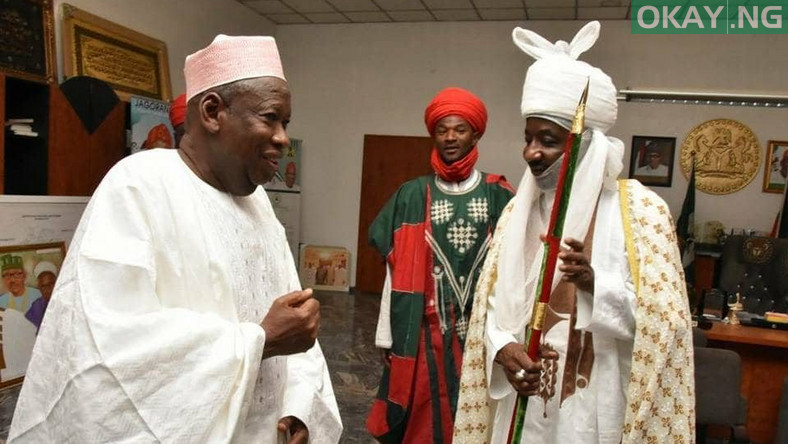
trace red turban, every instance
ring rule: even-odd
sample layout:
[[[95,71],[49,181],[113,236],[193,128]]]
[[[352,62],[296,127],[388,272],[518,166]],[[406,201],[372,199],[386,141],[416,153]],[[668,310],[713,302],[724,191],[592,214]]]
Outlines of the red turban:
[[[171,105],[169,114],[171,123],[173,127],[175,127],[184,123],[186,119],[186,112],[187,108],[186,103],[186,94],[181,94],[173,101]]]
[[[430,134],[434,136],[434,130],[438,121],[447,116],[452,115],[457,115],[465,119],[480,136],[485,132],[487,120],[487,111],[483,102],[476,96],[472,93],[461,88],[451,87],[443,90],[438,93],[427,106],[424,117],[426,126]]]

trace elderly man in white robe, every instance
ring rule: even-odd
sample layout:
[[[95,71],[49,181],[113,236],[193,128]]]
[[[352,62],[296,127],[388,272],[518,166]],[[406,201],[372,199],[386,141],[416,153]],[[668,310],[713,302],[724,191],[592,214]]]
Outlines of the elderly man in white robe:
[[[187,131],[178,150],[151,150],[125,158],[108,173],[92,197],[75,234],[39,335],[11,426],[9,441],[37,443],[140,442],[337,443],[342,427],[324,356],[315,340],[319,324],[319,305],[309,290],[301,291],[283,227],[277,220],[261,184],[271,178],[289,141],[285,130],[291,115],[290,94],[273,37],[217,37],[209,46],[187,57],[184,70],[188,104]]]
[[[623,142],[605,135],[617,118],[616,87],[603,71],[575,59],[593,46],[600,32],[598,21],[587,24],[571,42],[551,43],[533,32],[517,28],[513,34],[515,44],[537,60],[529,67],[524,84],[521,111],[526,123],[524,157],[528,166],[516,194],[502,215],[478,287],[464,360],[454,443],[507,443],[517,396],[524,396],[527,403],[520,443],[690,443],[694,441],[694,385],[690,313],[673,225],[666,203],[636,181],[616,180],[622,168]],[[564,147],[578,101],[586,83],[590,83],[583,141],[565,220],[563,245],[542,330],[539,360],[531,361],[524,348],[526,328],[532,316],[544,247],[539,238],[546,233],[555,194]]]

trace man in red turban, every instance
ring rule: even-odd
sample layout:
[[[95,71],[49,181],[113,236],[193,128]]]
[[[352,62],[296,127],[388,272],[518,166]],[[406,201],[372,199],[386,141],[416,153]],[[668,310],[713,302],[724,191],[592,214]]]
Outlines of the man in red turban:
[[[172,126],[175,133],[175,148],[179,147],[181,139],[185,132],[186,113],[187,107],[185,94],[180,94],[171,104],[169,115]]]
[[[429,443],[434,442],[451,443],[463,352],[475,285],[499,216],[514,192],[503,176],[483,173],[474,168],[478,155],[477,143],[486,129],[487,113],[484,103],[473,94],[460,88],[447,88],[436,95],[425,109],[425,123],[434,143],[431,161],[435,174],[421,177],[403,184],[381,211],[369,229],[369,240],[386,259],[387,275],[382,294],[376,344],[381,350],[385,367],[378,394],[367,422],[367,429],[381,442]]]

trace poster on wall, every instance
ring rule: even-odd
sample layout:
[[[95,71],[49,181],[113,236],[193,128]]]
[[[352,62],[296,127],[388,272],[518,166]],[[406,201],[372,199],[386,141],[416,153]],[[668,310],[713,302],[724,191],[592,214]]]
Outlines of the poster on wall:
[[[266,190],[277,190],[289,192],[300,192],[301,176],[301,158],[302,140],[290,138],[290,146],[285,147],[282,158],[279,161],[278,170],[270,181],[263,185]]]
[[[284,227],[288,243],[294,259],[298,265],[298,256],[299,252],[298,247],[300,240],[300,193],[292,193],[276,191],[268,191],[269,199],[277,218]]]
[[[302,140],[291,138],[289,146],[285,147],[283,155],[278,164],[278,169],[272,179],[264,184],[276,216],[285,228],[288,243],[295,261],[299,265],[300,221],[300,182],[300,167]]]
[[[56,242],[63,242],[68,247],[90,197],[72,196],[22,196],[0,195],[0,246],[7,246]]]
[[[37,332],[65,256],[83,213],[89,201],[89,197],[59,196],[24,196],[0,195],[0,272],[3,276],[0,285],[0,387],[15,387],[8,389],[12,399],[25,373]]]
[[[65,242],[0,247],[0,270],[2,277],[0,285],[0,389],[21,383],[29,363],[36,337],[65,257]]]
[[[174,148],[174,132],[169,117],[170,103],[138,96],[130,96],[131,148],[131,154],[147,149],[156,148]]]

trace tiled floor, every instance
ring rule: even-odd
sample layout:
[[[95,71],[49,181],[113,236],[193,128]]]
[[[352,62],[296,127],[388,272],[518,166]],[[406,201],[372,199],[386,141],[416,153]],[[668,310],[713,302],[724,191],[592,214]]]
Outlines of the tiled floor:
[[[342,443],[372,443],[376,441],[366,432],[365,421],[377,389],[382,370],[382,365],[374,341],[379,305],[379,295],[362,293],[355,294],[318,292],[316,296],[321,303],[321,329],[319,340],[327,361],[344,428]]]
[[[365,420],[377,388],[382,369],[378,353],[374,346],[374,339],[379,303],[379,295],[327,292],[317,292],[316,297],[321,303],[321,328],[319,340],[327,361],[344,426],[341,443],[368,443],[375,442],[365,430]],[[0,392],[0,442],[4,442],[7,435],[20,386]]]

